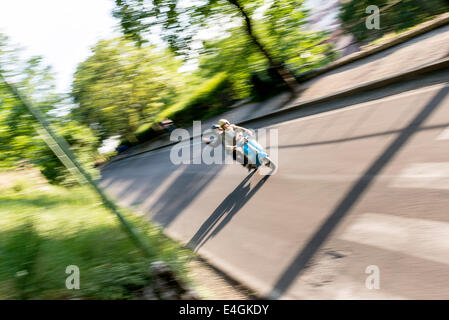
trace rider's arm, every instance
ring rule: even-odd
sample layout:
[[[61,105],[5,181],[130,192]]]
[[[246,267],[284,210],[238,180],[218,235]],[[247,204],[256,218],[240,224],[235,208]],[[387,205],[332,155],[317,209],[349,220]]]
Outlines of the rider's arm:
[[[237,131],[243,132],[249,135],[250,136],[254,135],[253,134],[251,130],[235,125],[232,125],[234,130],[237,132],[239,132]]]

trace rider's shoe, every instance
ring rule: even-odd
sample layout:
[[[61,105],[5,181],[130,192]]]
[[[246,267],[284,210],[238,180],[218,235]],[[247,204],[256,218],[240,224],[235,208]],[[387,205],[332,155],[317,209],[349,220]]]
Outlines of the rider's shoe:
[[[248,164],[247,167],[248,168],[248,172],[249,172],[253,169],[257,169],[257,166],[254,164]]]

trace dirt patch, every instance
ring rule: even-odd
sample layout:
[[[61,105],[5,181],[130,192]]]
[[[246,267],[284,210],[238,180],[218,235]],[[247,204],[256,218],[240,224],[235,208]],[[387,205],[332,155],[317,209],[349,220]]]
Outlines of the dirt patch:
[[[20,185],[31,185],[35,188],[40,190],[49,189],[48,184],[46,179],[42,175],[39,170],[35,168],[29,167],[29,168],[9,170],[5,171],[0,171],[0,192],[4,191],[8,189],[16,187],[20,187]]]
[[[257,298],[255,294],[248,289],[237,283],[225,275],[202,260],[198,258],[191,261],[188,266],[189,266],[190,276],[196,285],[196,289],[200,295],[202,299],[211,300],[252,300]]]

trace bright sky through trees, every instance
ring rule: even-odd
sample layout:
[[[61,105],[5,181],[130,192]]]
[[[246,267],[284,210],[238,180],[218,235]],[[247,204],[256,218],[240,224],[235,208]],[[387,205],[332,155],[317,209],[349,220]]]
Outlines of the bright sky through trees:
[[[73,74],[78,64],[86,59],[90,52],[90,47],[94,46],[98,40],[111,38],[120,35],[117,25],[118,21],[112,17],[111,12],[115,2],[111,0],[14,0],[14,1],[0,1],[0,33],[6,34],[14,44],[24,48],[26,56],[38,55],[43,57],[46,64],[51,65],[52,70],[55,74],[58,92],[69,92]],[[223,30],[205,30],[197,36],[201,39],[211,39],[211,34],[218,35]],[[185,71],[195,69],[197,65],[196,61],[192,61],[179,70]],[[149,40],[157,44],[161,44],[160,38],[156,35]]]
[[[52,66],[52,71],[56,73],[57,86],[58,90],[64,92],[69,91],[73,73],[78,63],[86,59],[89,54],[89,50],[99,39],[112,37],[119,34],[116,27],[117,22],[111,15],[111,11],[114,4],[111,0],[14,0],[14,1],[0,1],[0,33],[6,34],[14,44],[25,48],[24,54],[28,56],[37,55],[43,56],[45,63]]]

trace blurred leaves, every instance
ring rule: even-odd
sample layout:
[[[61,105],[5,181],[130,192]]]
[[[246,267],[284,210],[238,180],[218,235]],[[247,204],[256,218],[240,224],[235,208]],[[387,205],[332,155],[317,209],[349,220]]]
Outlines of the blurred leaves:
[[[303,8],[304,0],[278,0],[272,2],[264,14],[264,17],[258,21],[258,32],[263,35],[262,39],[272,53],[283,61],[289,68],[297,74],[318,67],[329,62],[335,58],[335,54],[332,49],[331,45],[327,42],[329,35],[325,32],[312,32],[305,27],[307,20],[308,12]]]
[[[366,28],[365,21],[369,14],[366,13],[366,8],[370,5],[375,5],[381,9],[398,1],[396,0],[350,0],[344,2],[340,10],[340,18],[343,24],[343,28],[354,35],[357,40],[363,44],[367,43],[381,37],[387,33],[400,31],[416,25],[436,15],[449,11],[449,3],[445,0],[403,0],[381,12],[380,17],[380,30],[374,29],[370,30]]]
[[[271,53],[280,60],[292,71],[297,74],[316,68],[331,61],[335,56],[330,45],[326,41],[328,37],[326,33],[305,31],[304,25],[307,21],[307,12],[303,7],[303,0],[294,1],[273,1],[265,11],[261,18],[254,21],[254,29],[264,46],[268,48]],[[271,71],[268,61],[247,35],[244,28],[236,27],[229,30],[227,36],[217,40],[205,41],[200,60],[200,75],[207,76],[222,71],[226,71],[239,98],[246,98],[251,95],[254,84],[250,79],[255,77],[270,78]]]
[[[113,16],[119,19],[121,27],[125,35],[136,42],[139,46],[146,42],[145,35],[152,31],[154,27],[160,27],[161,36],[174,52],[181,54],[188,54],[190,45],[195,35],[199,29],[205,27],[213,20],[217,20],[224,15],[234,13],[227,0],[222,0],[115,0],[116,6],[113,12]]]
[[[55,93],[54,80],[49,67],[44,65],[40,57],[35,57],[25,60],[19,57],[20,50],[9,45],[7,37],[0,35],[0,69],[4,77],[13,82],[20,92],[24,96],[31,102],[33,106],[40,109],[47,117],[55,131],[69,142],[79,159],[95,177],[96,172],[92,165],[99,142],[90,129],[74,121],[53,115],[49,113],[56,105],[62,101],[62,96]],[[37,166],[49,181],[71,185],[75,183],[71,175],[48,147],[36,131],[37,122],[25,107],[12,94],[3,82],[0,82],[0,167],[10,168],[28,162]]]
[[[136,40],[139,46],[145,35],[155,27],[159,27],[162,38],[174,52],[188,58],[195,55],[194,42],[199,42],[198,35],[200,31],[206,31],[212,27],[222,26],[222,32],[227,30],[229,25],[239,25],[242,29],[239,36],[248,38],[238,42],[244,43],[246,47],[238,47],[250,54],[256,50],[279,75],[279,80],[285,84],[290,90],[294,90],[296,83],[291,73],[286,66],[286,57],[289,53],[285,52],[285,48],[294,48],[297,56],[301,50],[301,45],[298,41],[296,34],[300,32],[299,28],[305,23],[306,13],[302,8],[303,0],[286,1],[286,0],[267,2],[262,0],[214,0],[192,1],[160,0],[116,0],[116,7],[113,13],[115,17],[120,19],[123,32],[129,37]],[[270,3],[269,7],[261,21],[257,21],[257,12],[264,9],[266,3]],[[261,33],[257,29],[256,24],[265,25]],[[296,59],[291,61],[297,64],[300,60]],[[266,41],[267,35],[273,38]],[[280,40],[284,44],[279,46]],[[235,44],[230,45],[235,48]],[[225,69],[220,71],[229,71]],[[145,13],[144,17],[140,16]]]
[[[132,42],[125,39],[118,38],[116,39],[100,41],[92,50],[92,55],[79,65],[74,77],[72,95],[77,105],[71,112],[71,116],[95,130],[102,140],[115,135],[126,136],[129,140],[133,140],[133,135],[138,126],[152,118],[178,94],[183,84],[181,75],[177,74],[180,63],[173,58],[168,52],[159,52],[148,46],[137,48]]]
[[[199,74],[203,77],[209,77],[219,72],[227,71],[229,80],[231,81],[238,98],[245,98],[249,96],[251,92],[250,76],[253,71],[268,69],[268,64],[261,53],[251,44],[249,39],[240,27],[232,30],[229,36],[223,39],[204,43],[204,49],[199,66]]]
[[[226,111],[233,101],[234,92],[231,90],[227,73],[218,73],[214,76],[204,81],[200,85],[192,90],[192,93],[182,99],[159,114],[155,121],[160,121],[165,118],[169,118],[173,120],[178,124],[185,125],[189,125],[196,120],[203,120]]]

